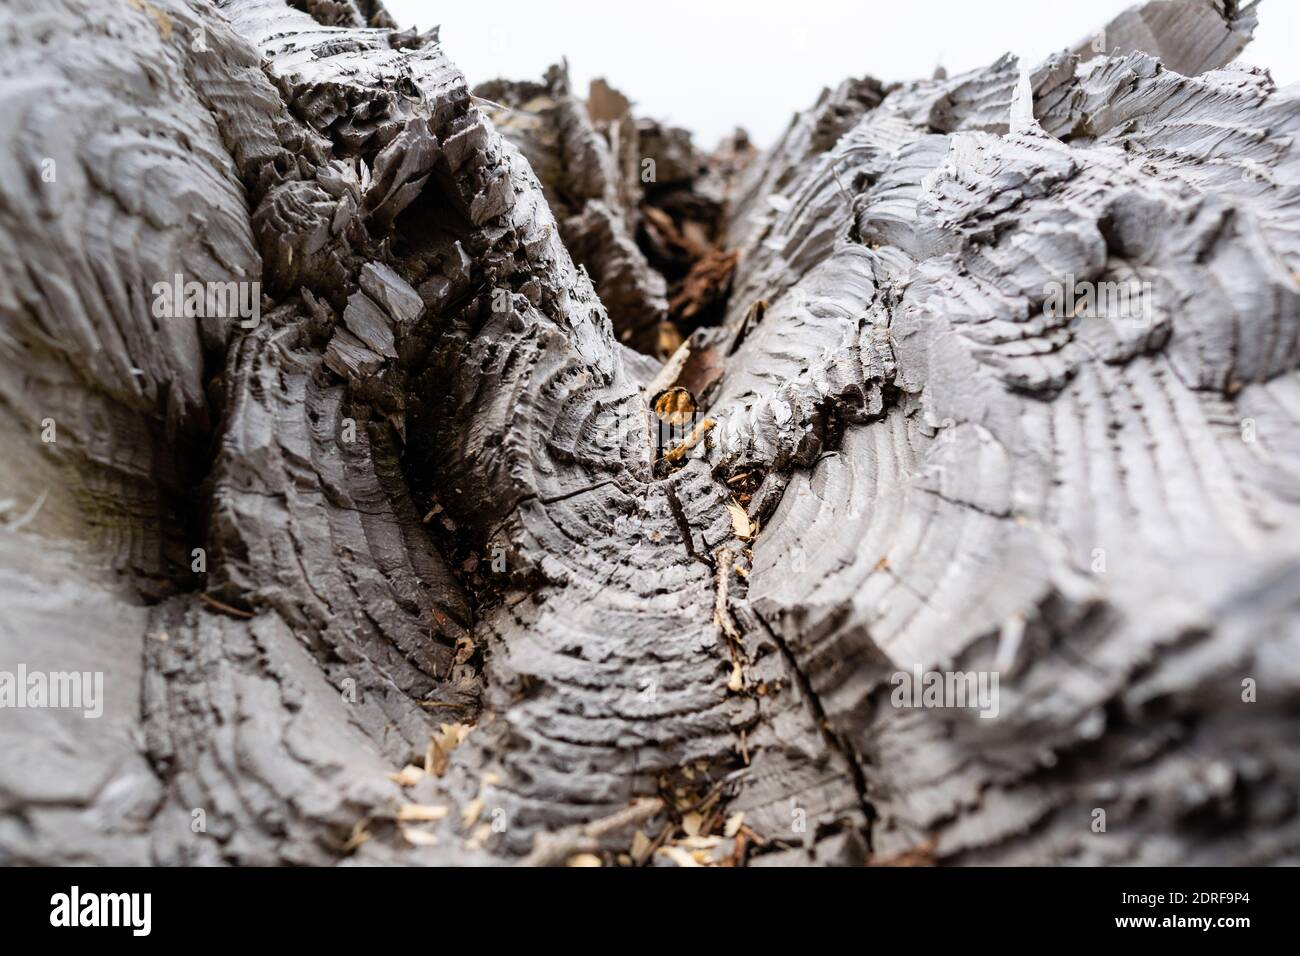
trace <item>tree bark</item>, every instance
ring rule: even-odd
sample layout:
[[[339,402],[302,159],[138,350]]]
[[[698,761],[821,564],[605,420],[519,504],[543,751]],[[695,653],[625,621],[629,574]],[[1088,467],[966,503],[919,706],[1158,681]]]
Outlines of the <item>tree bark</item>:
[[[472,92],[434,35],[399,31],[375,0],[15,0],[0,10],[5,112],[0,134],[0,489],[0,671],[103,673],[103,716],[40,706],[0,710],[0,862],[170,864],[389,863],[1275,863],[1300,856],[1300,496],[1300,214],[1300,99],[1258,70],[1231,65],[1255,18],[1230,0],[1157,0],[1023,74],[1012,57],[971,73],[887,87],[864,78],[825,92],[762,157],[701,155],[681,133],[639,120],[607,86],[580,100],[558,67],[538,83],[497,81]],[[257,315],[166,313],[173,279],[259,285]],[[959,673],[998,679],[988,707],[907,707],[906,681]],[[1139,287],[1141,322],[1113,307],[1049,308],[1050,285]]]

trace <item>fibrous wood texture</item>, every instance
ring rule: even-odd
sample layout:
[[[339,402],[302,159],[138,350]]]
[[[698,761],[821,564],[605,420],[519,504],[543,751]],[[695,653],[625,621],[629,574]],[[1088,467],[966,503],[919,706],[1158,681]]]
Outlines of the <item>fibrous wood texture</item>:
[[[584,104],[557,67],[540,82],[493,81],[472,93],[434,35],[400,32],[372,0],[15,0],[0,10],[0,426],[8,451],[0,463],[0,669],[103,672],[103,717],[50,708],[0,709],[0,860],[54,863],[823,863],[1293,863],[1300,852],[1300,443],[1300,92],[1231,62],[1250,37],[1254,14],[1224,0],[1156,0],[1033,68],[1006,58],[973,73],[888,87],[864,78],[827,91],[764,156],[705,156],[601,85]],[[998,675],[996,711],[895,706],[896,675],[955,671]],[[159,314],[154,288],[184,282],[254,284],[255,315]],[[1138,310],[1045,308],[1053,282],[1140,288]],[[657,399],[684,388],[697,410],[663,446]]]

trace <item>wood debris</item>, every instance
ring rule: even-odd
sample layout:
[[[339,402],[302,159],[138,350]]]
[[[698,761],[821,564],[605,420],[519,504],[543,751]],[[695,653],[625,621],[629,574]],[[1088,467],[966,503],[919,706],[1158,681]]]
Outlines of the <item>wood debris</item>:
[[[731,519],[733,531],[737,537],[743,540],[751,540],[756,534],[756,528],[743,507],[734,502],[728,502],[726,507]]]
[[[439,843],[436,835],[428,831],[413,827],[401,827],[400,831],[404,839],[413,846],[426,847],[435,846]]]
[[[440,724],[440,732],[431,736],[426,751],[424,771],[439,778],[446,771],[452,752],[468,735],[472,729],[472,725],[462,723]]]
[[[388,779],[403,787],[409,787],[417,784],[426,777],[426,771],[422,768],[413,764],[405,766],[401,771],[387,774]]]
[[[432,822],[444,819],[451,812],[447,806],[408,803],[400,805],[397,812],[397,820],[404,822]]]

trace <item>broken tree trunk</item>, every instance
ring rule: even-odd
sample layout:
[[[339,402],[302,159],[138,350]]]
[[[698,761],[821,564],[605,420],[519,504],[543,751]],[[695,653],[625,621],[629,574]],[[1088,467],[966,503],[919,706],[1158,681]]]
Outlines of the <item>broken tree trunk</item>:
[[[1299,850],[1300,652],[1300,376],[1300,93],[1231,63],[1250,35],[1254,15],[1222,0],[1158,0],[1030,71],[1008,58],[966,75],[887,87],[865,78],[829,91],[733,183],[725,219],[717,179],[675,132],[637,122],[607,87],[583,105],[562,75],[470,90],[433,35],[397,31],[375,0],[15,1],[0,11],[5,113],[0,142],[0,425],[9,451],[0,462],[0,672],[103,674],[102,712],[11,703],[0,711],[0,861],[49,863],[424,863],[1295,862]],[[984,689],[975,708],[924,695],[932,677]],[[658,162],[654,189],[639,179],[641,149]]]

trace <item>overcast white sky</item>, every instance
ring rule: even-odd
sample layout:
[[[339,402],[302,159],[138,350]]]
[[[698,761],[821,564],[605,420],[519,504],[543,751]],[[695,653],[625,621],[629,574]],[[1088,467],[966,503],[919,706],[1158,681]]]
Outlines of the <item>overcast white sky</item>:
[[[1034,62],[1091,34],[1135,0],[788,0],[491,0],[384,0],[402,27],[440,25],[445,50],[473,84],[494,78],[537,79],[549,64],[567,56],[576,93],[584,94],[591,78],[602,76],[636,103],[638,113],[689,128],[701,146],[710,147],[739,124],[762,147],[774,142],[794,112],[811,105],[824,86],[833,86],[846,77],[868,74],[887,81],[926,77],[941,63],[951,73],[988,64],[1008,50]],[[1257,37],[1241,58],[1270,68],[1278,84],[1300,81],[1300,0],[1263,0]]]

